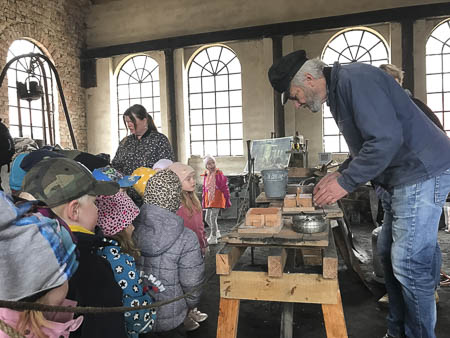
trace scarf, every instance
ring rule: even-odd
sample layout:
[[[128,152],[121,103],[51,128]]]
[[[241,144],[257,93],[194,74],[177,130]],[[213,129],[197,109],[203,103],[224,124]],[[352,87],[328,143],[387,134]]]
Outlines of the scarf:
[[[216,180],[216,173],[217,169],[216,169],[212,172],[208,170],[206,179],[208,195],[208,199],[209,205],[213,201],[215,196]]]

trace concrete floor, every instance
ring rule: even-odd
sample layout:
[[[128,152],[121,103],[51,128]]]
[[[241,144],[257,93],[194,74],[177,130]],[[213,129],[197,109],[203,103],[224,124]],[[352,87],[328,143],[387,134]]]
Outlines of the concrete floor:
[[[386,307],[381,306],[376,300],[384,294],[384,286],[373,281],[372,276],[373,269],[371,260],[361,265],[366,280],[373,288],[375,295],[373,295],[353,273],[349,272],[340,258],[339,271],[339,281],[348,333],[348,337],[367,338],[381,338],[386,331],[385,323]],[[241,301],[238,331],[238,338],[275,338],[279,337],[280,323],[282,304],[277,302],[249,301]],[[215,273],[215,254],[224,244],[212,246],[210,253],[206,259],[206,276],[213,276],[209,281],[208,286],[204,291],[199,309],[210,316],[196,331],[188,333],[190,338],[216,338],[219,296],[219,280]],[[326,337],[321,309],[320,305],[310,304],[294,304],[294,338],[302,337],[315,338]],[[450,287],[444,287],[437,290],[441,300],[438,305],[438,320],[436,330],[437,338],[449,337],[450,327]],[[351,227],[359,246],[371,256],[371,234],[373,227],[365,225]],[[439,239],[443,255],[443,265],[442,269],[448,273],[450,272],[450,234],[440,230]],[[263,249],[256,249],[255,254],[255,265],[250,268],[257,269],[262,269],[266,258],[266,254]],[[222,233],[226,233],[235,223],[231,220],[219,221],[219,226]],[[250,267],[250,251],[249,249],[239,261]]]

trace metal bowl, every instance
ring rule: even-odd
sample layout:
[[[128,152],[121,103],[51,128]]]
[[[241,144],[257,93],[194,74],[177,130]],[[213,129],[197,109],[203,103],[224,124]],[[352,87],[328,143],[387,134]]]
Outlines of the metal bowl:
[[[293,231],[301,233],[317,233],[325,231],[328,224],[328,221],[324,215],[294,215],[293,218]]]

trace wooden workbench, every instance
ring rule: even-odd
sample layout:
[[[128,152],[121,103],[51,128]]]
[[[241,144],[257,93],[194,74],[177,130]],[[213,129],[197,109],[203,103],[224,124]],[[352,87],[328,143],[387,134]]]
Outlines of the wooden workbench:
[[[216,255],[216,272],[220,277],[220,303],[217,333],[217,338],[237,338],[240,299],[284,302],[284,308],[281,321],[280,338],[292,338],[293,303],[314,303],[322,305],[325,326],[328,337],[347,337],[347,333],[337,276],[338,260],[332,232],[329,227],[323,233],[311,234],[301,234],[293,231],[290,217],[285,217],[283,229],[278,234],[246,234],[238,233],[235,228],[226,236],[222,237],[221,241],[226,243],[222,250]],[[236,268],[241,256],[248,247],[269,247],[269,253],[267,259],[267,272],[242,270]],[[303,265],[316,265],[322,268],[321,272],[315,273],[298,272],[295,261],[299,256]]]

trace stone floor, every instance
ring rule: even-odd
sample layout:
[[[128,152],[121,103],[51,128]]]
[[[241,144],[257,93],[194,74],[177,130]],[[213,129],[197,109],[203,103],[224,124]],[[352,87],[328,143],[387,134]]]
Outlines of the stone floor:
[[[348,271],[345,265],[340,260],[339,279],[347,328],[349,337],[366,338],[375,338],[382,337],[386,330],[385,325],[386,307],[380,305],[377,300],[384,292],[384,287],[372,279],[373,271],[372,260],[370,259],[361,266],[366,280],[373,288],[375,295],[367,289],[361,281]],[[241,301],[238,331],[238,338],[274,338],[279,337],[280,323],[282,304],[277,302],[249,301]],[[211,278],[204,291],[199,309],[203,312],[208,313],[209,317],[197,330],[189,333],[189,337],[216,338],[219,297],[219,280],[215,273],[215,254],[223,245],[222,244],[211,246],[210,254],[206,257],[206,275]],[[321,309],[320,305],[310,304],[294,304],[294,337],[301,337],[316,338],[326,337]],[[450,327],[450,287],[443,287],[438,290],[440,298],[438,306],[438,320],[436,328],[436,334],[438,338],[449,337]],[[352,226],[353,233],[359,247],[371,257],[371,233],[374,227],[367,225]],[[450,273],[450,234],[439,230],[439,240],[443,254],[443,270]],[[263,267],[266,255],[262,249],[256,249],[255,254],[255,264],[254,268]],[[230,220],[219,221],[220,230],[225,233],[234,225],[234,221]],[[250,265],[250,249],[240,259],[245,264]]]

